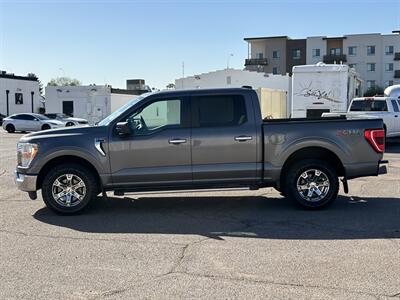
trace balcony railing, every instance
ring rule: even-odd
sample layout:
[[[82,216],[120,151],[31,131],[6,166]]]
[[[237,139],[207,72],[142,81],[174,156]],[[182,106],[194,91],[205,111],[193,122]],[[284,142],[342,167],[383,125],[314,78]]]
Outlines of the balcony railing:
[[[395,54],[394,52],[394,60],[400,60],[400,52],[396,52]]]
[[[328,55],[324,55],[323,59],[324,63],[326,63],[330,64],[335,63],[346,62],[347,60],[346,55],[334,55],[330,54]]]
[[[394,74],[394,78],[400,78],[400,70],[395,70]]]
[[[246,59],[245,62],[245,66],[252,65],[268,65],[268,60],[265,58],[259,59],[261,58],[254,59],[256,58],[251,58],[253,59]]]

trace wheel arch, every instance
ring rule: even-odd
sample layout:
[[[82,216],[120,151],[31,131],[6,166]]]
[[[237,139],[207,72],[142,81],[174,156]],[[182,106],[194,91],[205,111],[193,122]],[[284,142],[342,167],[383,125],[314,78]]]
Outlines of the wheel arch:
[[[327,163],[333,166],[338,176],[345,176],[345,169],[343,164],[340,158],[332,151],[326,148],[322,147],[314,146],[302,148],[293,152],[286,160],[282,168],[280,179],[280,183],[284,182],[288,170],[293,163],[306,159],[318,159]]]
[[[101,179],[99,173],[93,164],[87,160],[81,157],[73,155],[62,155],[53,158],[46,162],[41,169],[38,175],[37,181],[36,186],[37,184],[37,189],[41,189],[43,181],[46,175],[53,168],[58,165],[65,164],[77,164],[86,168],[93,174],[94,174],[99,187],[101,187]]]

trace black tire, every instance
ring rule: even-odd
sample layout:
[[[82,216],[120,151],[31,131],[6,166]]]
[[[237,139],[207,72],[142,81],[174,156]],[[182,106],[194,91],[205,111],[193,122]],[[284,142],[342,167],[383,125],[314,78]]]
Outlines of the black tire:
[[[40,129],[45,130],[51,129],[50,125],[46,124],[42,125],[42,128]]]
[[[15,131],[15,126],[12,124],[8,124],[6,127],[6,131],[9,133],[14,133]]]
[[[42,187],[42,196],[45,203],[47,207],[56,212],[60,214],[74,214],[79,212],[83,210],[98,193],[99,188],[98,183],[96,179],[96,175],[94,174],[88,169],[82,166],[75,164],[63,164],[57,166],[50,170],[43,180]],[[71,206],[63,205],[58,202],[53,196],[53,185],[55,181],[66,174],[71,174],[76,176],[84,182],[86,188],[84,197],[78,203]]]
[[[339,189],[339,180],[335,169],[329,164],[323,161],[314,159],[306,159],[293,164],[288,170],[285,182],[285,191],[288,197],[293,200],[302,207],[308,209],[320,209],[326,207],[332,203],[337,197]],[[303,187],[307,186],[310,188],[298,191],[298,184]],[[329,188],[321,185],[323,181],[329,183]],[[321,172],[317,180],[315,170]],[[308,198],[308,193],[311,189],[312,195]],[[314,173],[313,179],[309,176]],[[316,182],[317,184],[322,186],[315,187]],[[308,174],[308,177],[304,178],[304,176]],[[320,179],[325,177],[327,180]],[[318,195],[317,192],[322,194]],[[321,192],[320,187],[322,189],[322,193]],[[313,188],[316,191],[312,191]]]
[[[70,127],[76,125],[72,122],[67,122],[66,125],[66,127]]]

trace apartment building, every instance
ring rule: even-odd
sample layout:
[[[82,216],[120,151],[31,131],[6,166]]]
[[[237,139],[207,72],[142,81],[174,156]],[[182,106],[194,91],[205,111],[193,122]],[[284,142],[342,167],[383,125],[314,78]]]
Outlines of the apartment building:
[[[245,61],[246,70],[285,75],[287,73],[291,73],[292,67],[296,65],[301,65],[306,63],[306,39],[291,39],[286,36],[277,36],[273,37],[263,37],[247,38],[243,39],[248,43],[248,57]]]
[[[245,61],[245,68],[249,70],[280,74],[291,73],[291,69],[295,65],[310,64],[315,64],[322,61],[328,63],[347,64],[358,72],[364,81],[363,87],[364,91],[370,87],[377,86],[386,87],[395,84],[400,84],[400,33],[397,31],[392,34],[382,34],[378,33],[364,34],[352,34],[336,37],[316,36],[303,39],[291,39],[286,36],[251,38],[247,38],[243,39],[248,43],[248,57]]]

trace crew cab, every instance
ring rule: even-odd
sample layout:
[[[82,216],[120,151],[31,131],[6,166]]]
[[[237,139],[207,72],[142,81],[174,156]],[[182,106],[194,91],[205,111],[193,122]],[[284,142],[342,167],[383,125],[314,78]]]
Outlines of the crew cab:
[[[391,97],[380,97],[377,96],[373,97],[368,97],[354,98],[351,102],[349,106],[348,111],[344,113],[339,112],[335,113],[325,113],[321,116],[326,117],[345,116],[349,119],[362,118],[364,119],[369,118],[378,118],[383,120],[385,133],[388,138],[392,137],[396,137],[400,136],[400,99],[396,99]]]
[[[113,190],[116,196],[131,192],[234,188],[258,189],[265,187],[274,187],[285,196],[305,208],[314,209],[325,207],[337,198],[340,178],[344,184],[344,191],[348,190],[347,180],[364,176],[375,176],[386,172],[386,161],[382,161],[384,149],[384,137],[383,122],[379,119],[350,121],[342,118],[262,120],[258,97],[254,90],[247,88],[227,89],[208,89],[165,91],[145,94],[133,99],[93,127],[72,127],[28,134],[22,137],[17,146],[18,160],[15,177],[18,188],[29,193],[30,199],[37,199],[36,191],[41,189],[43,199],[47,206],[59,213],[70,214],[81,210],[100,193]]]

